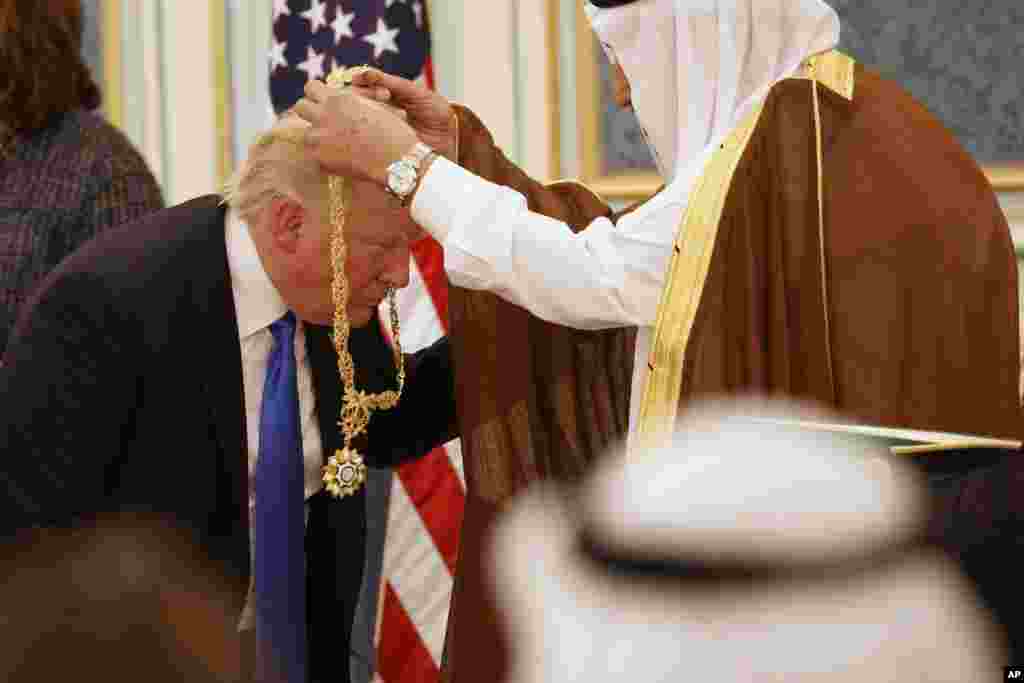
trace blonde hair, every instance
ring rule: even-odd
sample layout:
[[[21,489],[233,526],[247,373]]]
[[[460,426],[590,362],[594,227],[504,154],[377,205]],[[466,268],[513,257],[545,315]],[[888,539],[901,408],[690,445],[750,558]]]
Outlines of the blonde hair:
[[[275,198],[286,197],[300,204],[308,210],[317,211],[325,220],[328,212],[328,180],[317,161],[307,154],[302,140],[309,124],[296,116],[287,114],[278,119],[272,128],[262,134],[250,145],[247,157],[226,185],[222,193],[223,201],[237,211],[240,217],[250,225],[260,222],[262,214]]]

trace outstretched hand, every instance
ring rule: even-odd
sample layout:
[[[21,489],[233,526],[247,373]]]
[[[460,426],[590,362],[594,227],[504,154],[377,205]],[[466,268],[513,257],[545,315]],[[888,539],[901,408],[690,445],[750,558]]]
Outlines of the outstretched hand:
[[[454,110],[446,98],[418,83],[371,68],[367,68],[355,74],[352,79],[352,85],[377,93],[376,99],[385,99],[393,106],[406,112],[408,121],[421,141],[449,159],[457,163],[456,155],[458,130]]]
[[[328,173],[355,179],[363,179],[382,185],[386,184],[388,167],[411,150],[417,142],[417,134],[408,123],[386,106],[363,95],[369,88],[338,90],[316,80],[306,83],[305,96],[295,106],[292,111],[310,124],[305,143],[311,154]],[[379,87],[371,90],[375,99],[386,101],[390,95]]]

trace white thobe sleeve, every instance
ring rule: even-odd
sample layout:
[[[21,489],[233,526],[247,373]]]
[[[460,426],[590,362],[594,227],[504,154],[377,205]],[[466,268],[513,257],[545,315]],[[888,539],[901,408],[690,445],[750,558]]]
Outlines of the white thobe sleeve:
[[[602,216],[576,234],[566,224],[528,210],[526,200],[519,192],[488,182],[442,157],[435,160],[425,175],[411,205],[412,218],[443,245],[446,274],[454,285],[470,289],[490,291],[550,322],[582,329],[653,325],[676,232],[683,207],[678,202],[654,201],[624,216],[616,225]]]

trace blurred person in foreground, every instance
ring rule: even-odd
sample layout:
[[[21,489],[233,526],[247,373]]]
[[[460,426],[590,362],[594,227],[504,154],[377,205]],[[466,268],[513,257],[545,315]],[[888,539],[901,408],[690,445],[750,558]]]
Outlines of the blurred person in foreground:
[[[667,185],[649,201],[617,215],[585,188],[566,182],[544,187],[509,163],[473,114],[418,86],[371,69],[355,80],[409,113],[404,122],[376,102],[331,92],[311,81],[296,110],[313,124],[307,146],[325,167],[377,183],[402,185],[405,155],[420,142],[444,155],[421,162],[405,201],[413,218],[442,243],[452,288],[450,313],[468,494],[447,656],[448,671],[468,682],[493,677],[498,656],[485,627],[494,623],[481,583],[483,530],[504,501],[535,479],[579,480],[595,457],[630,435],[631,447],[653,447],[671,433],[677,413],[701,396],[761,394],[815,400],[851,421],[1018,439],[1024,428],[1020,406],[1017,264],[1006,220],[983,172],[947,129],[900,87],[835,50],[841,32],[837,14],[821,0],[596,0],[585,5],[593,28],[623,77],[618,95],[638,116]],[[964,515],[954,494],[937,532],[964,550],[975,541],[982,518]],[[1008,528],[1018,523],[1010,497],[1004,497]]]
[[[497,524],[488,551],[488,583],[496,597],[510,651],[509,683],[636,681],[795,682],[924,681],[947,682],[1000,680],[1005,662],[1005,640],[955,564],[926,541],[928,493],[916,473],[881,450],[828,433],[786,429],[754,419],[767,417],[766,406],[718,405],[686,414],[672,442],[658,449],[605,460],[574,496],[544,484],[518,499]],[[777,418],[781,406],[769,407]]]
[[[287,116],[254,143],[226,195],[200,197],[93,239],[52,273],[35,296],[13,336],[0,377],[0,439],[5,460],[0,476],[0,539],[11,556],[34,542],[37,530],[73,528],[104,514],[153,514],[186,533],[231,587],[231,611],[241,633],[241,667],[263,681],[348,681],[349,635],[364,566],[365,492],[356,450],[369,465],[389,466],[426,452],[454,436],[454,398],[447,340],[403,359],[391,350],[377,321],[378,306],[388,293],[409,283],[409,246],[420,232],[381,190],[365,183],[348,183],[341,212],[335,188],[301,146],[304,122]]]
[[[237,613],[232,617],[232,588],[185,534],[167,526],[163,520],[135,515],[100,517],[74,531],[53,531],[23,549],[15,560],[0,567],[0,633],[5,647],[0,648],[0,679],[8,683],[37,683],[46,681],[101,680],[111,683],[144,681],[156,683],[231,683],[240,679],[238,649]]]
[[[83,15],[79,0],[0,0],[0,359],[21,307],[43,277],[80,245],[98,233],[164,207],[160,190],[144,161],[124,135],[96,113],[102,96],[81,55]]]

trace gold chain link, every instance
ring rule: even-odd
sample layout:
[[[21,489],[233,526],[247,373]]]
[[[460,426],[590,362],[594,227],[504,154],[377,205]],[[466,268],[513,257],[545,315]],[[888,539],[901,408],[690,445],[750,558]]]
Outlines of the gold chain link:
[[[393,408],[398,402],[404,387],[405,371],[400,339],[400,328],[394,287],[387,291],[393,340],[398,389],[373,394],[358,390],[355,385],[354,362],[348,348],[350,325],[347,313],[349,286],[345,266],[347,255],[347,246],[344,236],[349,187],[341,176],[332,176],[328,179],[329,195],[329,213],[333,227],[331,251],[333,273],[332,294],[334,305],[333,341],[338,359],[338,367],[344,388],[339,423],[344,439],[344,447],[331,457],[323,470],[323,480],[329,493],[337,498],[355,494],[365,481],[366,467],[361,456],[351,445],[351,441],[366,431],[373,411]],[[352,76],[364,67],[356,67],[352,69],[336,70],[327,78],[327,85],[340,88],[351,84]]]
[[[344,194],[345,188],[343,178],[331,177],[329,182],[331,189],[331,212],[336,226],[332,238],[332,263],[334,271],[332,293],[335,306],[334,323],[334,344],[338,357],[338,367],[344,386],[343,404],[339,423],[345,437],[345,446],[349,448],[351,440],[365,432],[372,410],[393,408],[397,404],[404,386],[404,358],[401,351],[400,332],[395,291],[392,287],[388,292],[391,328],[394,339],[395,362],[397,369],[398,389],[371,395],[355,388],[354,363],[347,346],[350,333],[350,325],[346,310],[349,297],[349,289],[344,267],[348,250],[341,230],[345,220]]]

